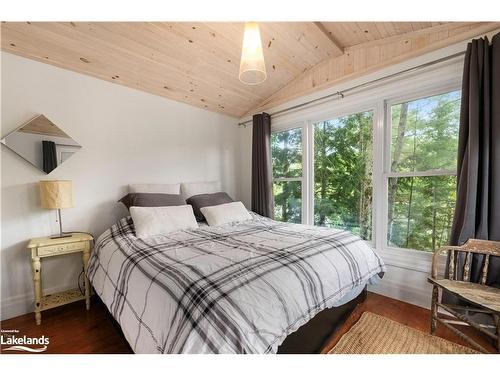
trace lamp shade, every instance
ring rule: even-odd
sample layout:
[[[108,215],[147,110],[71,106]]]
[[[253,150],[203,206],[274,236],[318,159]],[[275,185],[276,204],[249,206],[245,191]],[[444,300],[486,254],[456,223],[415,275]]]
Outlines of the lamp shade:
[[[260,33],[258,24],[254,22],[245,23],[244,38],[243,37],[242,51],[240,65],[239,78],[244,84],[255,85],[265,81],[267,76],[261,41]]]
[[[68,180],[45,180],[39,182],[40,188],[41,207],[49,209],[58,209],[69,208],[73,207],[72,192],[72,181]]]

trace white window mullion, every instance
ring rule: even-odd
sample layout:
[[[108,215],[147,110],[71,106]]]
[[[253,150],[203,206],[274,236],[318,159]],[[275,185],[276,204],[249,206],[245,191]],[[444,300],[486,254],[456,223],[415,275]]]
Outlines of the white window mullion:
[[[314,162],[314,124],[309,120],[306,124],[308,137],[308,162],[306,165],[306,170],[308,189],[308,194],[307,198],[308,202],[307,221],[307,224],[314,225]]]
[[[383,159],[381,172],[382,188],[381,194],[379,198],[381,206],[380,225],[379,224],[380,230],[379,241],[376,247],[381,250],[387,247],[389,232],[388,219],[389,215],[388,198],[389,191],[388,190],[388,180],[387,175],[391,170],[391,143],[392,131],[391,108],[387,100],[383,100],[382,104],[383,112],[383,127],[382,131],[383,137],[381,141],[383,146]]]
[[[309,207],[309,202],[308,198],[309,194],[309,189],[308,172],[307,174],[309,159],[309,136],[307,127],[307,123],[305,120],[302,126],[302,184],[301,189],[302,211],[301,218],[302,224],[309,224],[309,219],[308,215]]]
[[[382,173],[377,173],[377,171],[383,171],[385,158],[384,153],[385,148],[384,143],[385,136],[384,129],[384,119],[385,115],[384,100],[379,101],[374,109],[373,126],[373,151],[372,182],[373,186],[372,197],[372,242],[377,249],[382,248],[385,240],[386,222],[385,218],[386,214],[384,208],[385,204],[384,201],[387,190],[386,191],[385,179]]]
[[[385,173],[386,177],[390,178],[411,177],[424,177],[441,176],[445,176],[456,175],[456,171],[446,170],[429,170],[427,171],[405,172],[389,172]]]
[[[301,177],[276,177],[278,178],[273,178],[273,182],[287,182],[302,181],[303,178]]]

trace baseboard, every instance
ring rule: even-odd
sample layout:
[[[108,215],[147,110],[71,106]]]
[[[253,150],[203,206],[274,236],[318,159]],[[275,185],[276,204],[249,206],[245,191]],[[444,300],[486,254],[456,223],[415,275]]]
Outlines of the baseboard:
[[[388,297],[406,302],[415,305],[428,309],[430,309],[431,294],[430,289],[414,287],[407,285],[383,280],[376,285],[372,285],[368,286],[368,290]]]
[[[32,294],[28,294],[11,297],[1,300],[0,307],[0,319],[1,321],[22,315],[33,312],[34,310],[34,295]],[[45,289],[44,292],[45,295],[54,293],[59,292],[65,290],[72,289],[75,287],[74,283],[66,286],[59,286],[51,288]]]

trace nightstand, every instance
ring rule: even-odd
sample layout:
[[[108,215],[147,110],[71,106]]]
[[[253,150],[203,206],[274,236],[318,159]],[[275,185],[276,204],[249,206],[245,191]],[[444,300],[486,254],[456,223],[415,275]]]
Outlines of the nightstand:
[[[71,237],[57,238],[43,237],[31,239],[27,248],[31,250],[31,257],[35,298],[35,320],[37,325],[41,325],[41,311],[46,310],[84,299],[86,300],[86,309],[89,310],[90,306],[90,285],[86,275],[88,262],[92,246],[93,238],[90,234],[82,233],[73,233]],[[78,288],[65,291],[44,296],[42,291],[41,278],[41,259],[44,258],[63,255],[82,252],[82,259],[84,270],[84,275],[85,291],[83,295]]]

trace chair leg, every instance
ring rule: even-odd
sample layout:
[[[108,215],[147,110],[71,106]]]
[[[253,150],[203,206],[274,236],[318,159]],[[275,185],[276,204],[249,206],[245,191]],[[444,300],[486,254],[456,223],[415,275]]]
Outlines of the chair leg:
[[[434,285],[433,288],[432,294],[431,309],[431,334],[435,334],[434,333],[436,329],[437,319],[438,308],[437,310],[438,295],[439,295],[438,291],[438,287]]]
[[[494,318],[496,326],[496,330],[497,342],[496,344],[497,348],[497,352],[500,353],[500,315],[496,314],[495,313]]]

